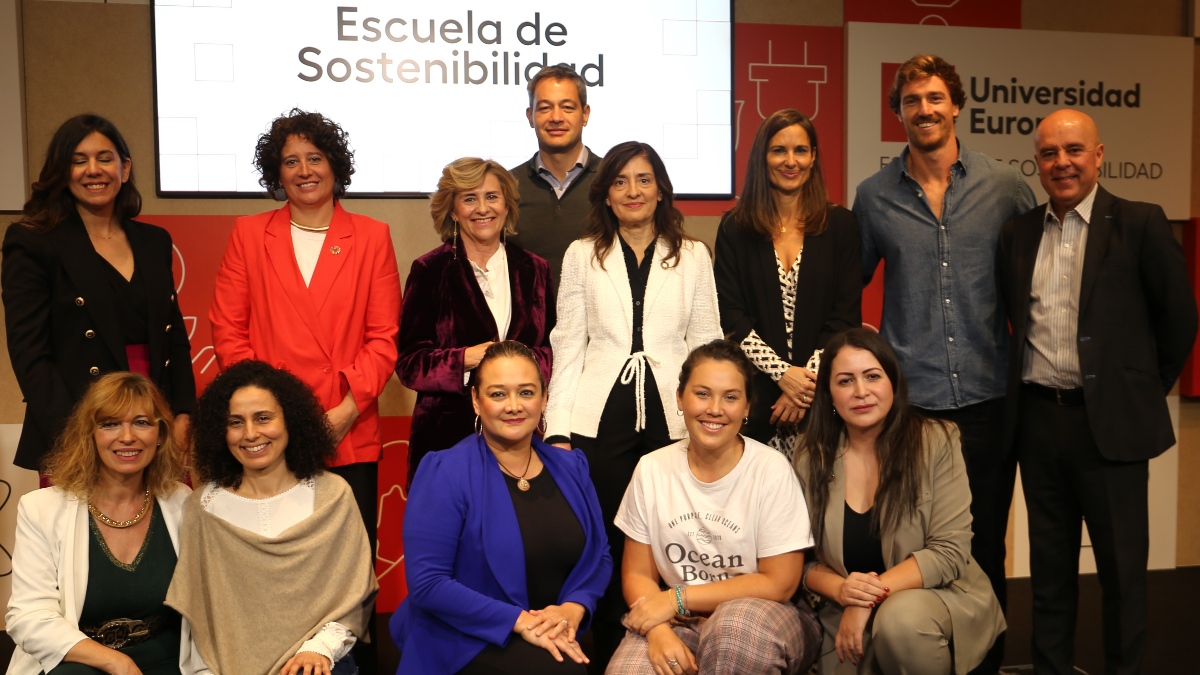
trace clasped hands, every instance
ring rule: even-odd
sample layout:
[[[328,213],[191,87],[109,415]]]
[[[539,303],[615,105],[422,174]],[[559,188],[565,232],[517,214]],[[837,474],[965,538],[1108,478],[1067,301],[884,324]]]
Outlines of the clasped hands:
[[[512,629],[529,643],[547,650],[558,661],[562,662],[565,655],[577,663],[585,664],[590,662],[575,639],[576,632],[585,614],[583,606],[573,602],[567,602],[560,605],[551,605],[539,610],[522,611]]]
[[[804,417],[811,404],[816,391],[816,375],[807,369],[795,366],[791,366],[784,374],[778,383],[782,392],[781,396],[771,408],[772,412],[770,420],[771,425],[787,425],[799,423]]]
[[[843,663],[848,660],[856,666],[864,656],[863,635],[873,609],[888,596],[890,590],[875,572],[866,574],[853,572],[844,579],[836,599],[844,609],[835,640],[835,646],[839,660]]]

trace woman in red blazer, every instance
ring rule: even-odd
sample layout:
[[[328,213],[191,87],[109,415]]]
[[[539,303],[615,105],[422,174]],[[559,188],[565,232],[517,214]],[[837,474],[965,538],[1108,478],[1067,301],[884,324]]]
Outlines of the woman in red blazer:
[[[386,223],[346,212],[336,200],[343,194],[353,172],[353,156],[344,130],[320,114],[294,110],[272,122],[270,130],[259,138],[254,160],[262,175],[260,183],[271,192],[286,195],[287,204],[278,210],[238,219],[217,276],[210,314],[215,350],[221,369],[243,359],[259,359],[296,374],[313,390],[323,406],[339,445],[330,469],[351,484],[374,549],[377,502],[377,466],[382,447],[376,400],[393,372],[397,356],[396,342],[401,291],[391,238]]]

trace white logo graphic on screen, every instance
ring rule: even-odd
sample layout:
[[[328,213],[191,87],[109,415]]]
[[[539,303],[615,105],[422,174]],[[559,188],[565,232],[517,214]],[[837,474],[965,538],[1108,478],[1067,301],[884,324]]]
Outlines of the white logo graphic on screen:
[[[911,0],[912,4],[918,7],[948,9],[958,4],[960,0],[927,0],[923,1],[917,0]],[[936,14],[929,14],[921,19],[920,24],[925,25],[950,25],[948,21],[940,15]]]
[[[755,112],[762,121],[775,111],[785,108],[796,108],[815,120],[819,113],[819,86],[828,82],[828,66],[808,63],[808,41],[803,45],[804,56],[803,63],[776,63],[773,58],[773,41],[767,41],[768,55],[766,63],[757,62],[748,64],[748,81],[755,83]],[[744,107],[744,101],[737,101],[738,135],[737,144],[740,144],[741,115]]]
[[[252,161],[256,140],[272,119],[294,107],[321,112],[344,127],[355,151],[354,193],[415,193],[432,191],[443,165],[459,156],[485,156],[512,167],[531,157],[537,141],[525,118],[527,80],[542,67],[566,62],[585,78],[593,113],[584,140],[596,153],[633,138],[652,144],[664,158],[680,194],[728,194],[732,190],[731,18],[729,0],[701,0],[639,4],[637,21],[620,12],[596,12],[591,5],[514,0],[502,3],[462,0],[417,4],[363,0],[352,7],[327,0],[199,3],[156,3],[154,14],[159,189],[168,193],[262,193]]]

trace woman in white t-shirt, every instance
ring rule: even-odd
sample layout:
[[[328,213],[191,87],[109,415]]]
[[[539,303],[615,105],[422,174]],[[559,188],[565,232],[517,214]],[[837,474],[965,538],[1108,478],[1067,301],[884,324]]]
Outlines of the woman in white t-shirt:
[[[804,673],[817,658],[821,635],[816,615],[805,603],[791,602],[800,584],[805,550],[813,545],[807,508],[801,488],[783,455],[739,433],[750,409],[754,368],[736,344],[720,339],[693,350],[683,365],[677,394],[678,414],[684,417],[689,434],[686,439],[648,454],[639,462],[616,518],[616,525],[627,535],[622,570],[623,591],[631,609],[624,622],[629,630],[609,665],[608,674],[757,673]]]

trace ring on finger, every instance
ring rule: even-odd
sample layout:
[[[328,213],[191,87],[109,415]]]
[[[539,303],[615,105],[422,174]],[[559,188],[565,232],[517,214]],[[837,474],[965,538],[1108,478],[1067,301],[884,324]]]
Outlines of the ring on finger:
[[[679,667],[679,663],[678,661],[673,659],[669,659],[667,662],[668,666],[673,669]]]

